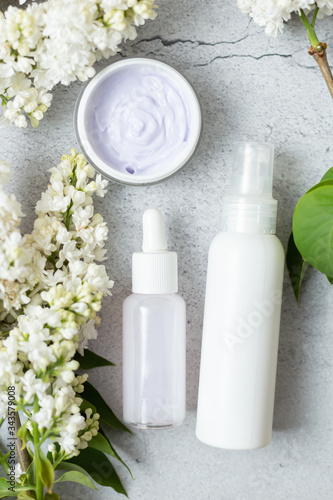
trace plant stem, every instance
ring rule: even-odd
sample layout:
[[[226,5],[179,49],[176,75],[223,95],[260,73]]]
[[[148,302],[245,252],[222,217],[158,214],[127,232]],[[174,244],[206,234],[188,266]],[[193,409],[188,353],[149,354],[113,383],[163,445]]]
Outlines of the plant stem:
[[[309,51],[309,53],[316,61],[323,75],[328,88],[331,94],[331,95],[333,99],[333,78],[331,70],[327,60],[326,51],[326,47],[327,47],[326,43],[321,43],[322,47],[322,51],[318,52],[311,47]]]
[[[316,6],[312,20],[311,25],[313,29],[315,24],[316,19],[319,9],[319,8],[316,3]]]
[[[39,443],[39,446],[47,439],[52,432],[53,429],[51,428],[47,430],[41,439]]]
[[[70,205],[68,207],[64,217],[65,217],[65,225],[67,230],[69,230],[70,221],[71,217],[72,214],[71,209],[73,205],[73,201],[71,199]]]
[[[37,500],[43,500],[44,492],[43,484],[40,477],[40,469],[39,446],[39,437],[38,426],[37,422],[33,422],[33,433],[34,441],[35,455],[36,477],[36,488]],[[37,396],[35,394],[34,407],[34,413],[38,412],[39,408]]]
[[[57,460],[54,461],[53,464],[54,469],[56,469],[57,465],[64,459],[65,459],[65,454],[63,453],[61,453]]]
[[[317,50],[321,50],[321,45],[314,29],[314,21],[312,21],[312,26],[304,13],[303,9],[300,9],[301,13],[301,19],[307,31],[307,34],[310,42],[312,46],[313,47]]]
[[[17,434],[19,429],[20,429],[21,425],[20,417],[18,411],[16,411],[15,414],[15,434],[14,441],[15,439],[16,448],[20,464],[23,472],[26,472],[30,464],[30,461],[28,453],[26,448],[25,447],[22,451],[22,441],[18,438]]]
[[[331,70],[327,60],[326,50],[327,44],[319,41],[315,31],[314,26],[319,8],[316,6],[311,25],[302,9],[300,9],[301,13],[301,19],[307,31],[308,37],[311,44],[309,54],[314,58],[318,65],[322,73],[328,88],[333,98],[333,78]]]
[[[0,94],[1,102],[2,100],[2,105],[6,105],[8,103],[9,99],[2,94]]]

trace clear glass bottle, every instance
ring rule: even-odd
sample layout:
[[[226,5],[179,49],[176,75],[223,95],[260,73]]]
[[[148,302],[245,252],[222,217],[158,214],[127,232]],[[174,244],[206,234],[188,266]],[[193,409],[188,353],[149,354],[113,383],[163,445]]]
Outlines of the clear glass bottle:
[[[168,252],[165,238],[163,216],[157,209],[149,209],[143,215],[143,252],[133,254],[133,293],[124,301],[123,312],[123,416],[126,423],[145,429],[159,429],[173,427],[182,424],[185,418],[186,396],[185,368],[186,362],[186,310],[184,300],[178,295],[177,254],[173,252]]]

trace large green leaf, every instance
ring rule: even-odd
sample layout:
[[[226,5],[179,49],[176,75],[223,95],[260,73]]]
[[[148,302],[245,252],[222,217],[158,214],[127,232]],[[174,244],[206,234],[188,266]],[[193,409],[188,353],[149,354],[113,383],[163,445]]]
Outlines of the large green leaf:
[[[295,296],[297,301],[299,301],[300,291],[302,282],[307,270],[309,266],[308,262],[305,261],[296,246],[294,240],[293,233],[291,233],[288,242],[286,261],[287,266],[291,282]]]
[[[14,486],[11,486],[5,478],[0,478],[0,498],[13,497],[17,497],[18,494],[26,491],[31,490],[31,486],[27,486],[27,485],[23,486],[16,482]],[[14,491],[12,491],[7,488],[12,487]]]
[[[46,493],[44,497],[44,500],[60,500],[60,499],[59,495],[53,492],[51,493]]]
[[[303,258],[314,267],[328,276],[333,276],[333,180],[325,180],[312,188],[300,199],[296,206],[293,221],[293,231],[295,243]]]
[[[91,403],[96,407],[97,411],[100,415],[100,420],[106,424],[116,429],[132,433],[116,416],[97,390],[88,382],[85,382],[84,387],[84,391],[83,395],[86,400]]]
[[[109,366],[115,366],[115,364],[91,351],[85,348],[84,352],[84,356],[81,356],[77,351],[74,358],[74,359],[80,363],[80,368],[86,370],[88,370],[96,367]]]
[[[77,465],[82,468],[100,485],[110,487],[116,491],[127,496],[126,491],[123,486],[118,475],[113,466],[104,453],[98,450],[91,448],[88,448],[81,450],[79,455],[68,460],[67,462]]]
[[[333,167],[329,169],[324,175],[321,180],[321,182],[327,180],[333,180]]]
[[[88,447],[96,449],[105,453],[112,456],[122,463],[127,469],[134,480],[132,473],[129,468],[126,464],[121,458],[101,428],[98,433],[98,434],[91,439],[88,443]]]
[[[77,471],[68,471],[61,475],[55,482],[64,482],[69,481],[79,483],[83,485],[91,488],[97,490],[97,488],[90,478],[85,474],[81,472]]]

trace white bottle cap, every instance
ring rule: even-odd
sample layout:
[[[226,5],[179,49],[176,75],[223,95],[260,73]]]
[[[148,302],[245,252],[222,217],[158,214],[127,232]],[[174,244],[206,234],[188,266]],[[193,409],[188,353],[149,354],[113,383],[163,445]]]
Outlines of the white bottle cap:
[[[243,142],[235,143],[234,152],[234,167],[228,194],[225,199],[223,215],[224,230],[237,232],[254,233],[274,234],[276,230],[277,202],[272,196],[273,173],[274,147],[272,143]]]
[[[143,215],[143,239],[142,252],[137,252],[133,254],[132,265],[132,289],[133,293],[149,294],[165,294],[178,292],[178,281],[177,254],[174,252],[168,252],[165,234],[164,222],[162,213],[157,209],[147,209]]]

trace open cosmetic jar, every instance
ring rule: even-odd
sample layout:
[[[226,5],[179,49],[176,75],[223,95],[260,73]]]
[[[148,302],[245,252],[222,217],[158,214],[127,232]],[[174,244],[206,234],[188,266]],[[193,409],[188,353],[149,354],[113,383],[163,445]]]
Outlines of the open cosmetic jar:
[[[134,185],[145,185],[157,183],[172,176],[187,164],[197,148],[201,132],[202,122],[200,106],[195,92],[190,84],[178,71],[166,64],[156,60],[147,58],[128,58],[112,64],[96,75],[84,88],[77,101],[74,118],[74,123],[77,140],[86,159],[102,174],[109,179],[120,183]]]

